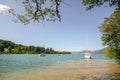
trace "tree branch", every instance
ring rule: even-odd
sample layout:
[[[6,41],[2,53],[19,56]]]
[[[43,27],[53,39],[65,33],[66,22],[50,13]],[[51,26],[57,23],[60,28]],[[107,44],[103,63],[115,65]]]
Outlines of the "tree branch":
[[[56,12],[57,16],[59,19],[60,22],[61,20],[61,18],[59,10],[60,2],[60,0],[55,0],[56,6]]]
[[[34,14],[35,19],[37,19],[37,14],[39,10],[38,2],[39,1],[35,0],[36,6],[35,16]]]

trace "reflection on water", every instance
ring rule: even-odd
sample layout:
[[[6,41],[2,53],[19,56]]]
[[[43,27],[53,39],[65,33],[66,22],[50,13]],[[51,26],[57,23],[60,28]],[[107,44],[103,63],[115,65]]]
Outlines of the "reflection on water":
[[[44,57],[40,57],[37,55],[32,55],[20,54],[18,55],[0,55],[0,80],[108,80],[116,78],[120,78],[118,77],[120,73],[120,66],[119,66],[112,60],[106,59],[103,54],[92,54],[92,58],[94,59],[89,60],[85,60],[84,58],[84,54],[75,54],[67,55],[69,54],[63,55],[62,54],[59,58],[58,55],[47,55]]]

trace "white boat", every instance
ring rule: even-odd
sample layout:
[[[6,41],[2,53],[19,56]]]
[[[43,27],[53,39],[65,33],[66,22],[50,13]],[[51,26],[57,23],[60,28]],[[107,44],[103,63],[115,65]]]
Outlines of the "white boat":
[[[91,59],[91,54],[89,53],[85,53],[85,59]]]
[[[44,53],[40,53],[39,56],[45,56],[45,54]]]

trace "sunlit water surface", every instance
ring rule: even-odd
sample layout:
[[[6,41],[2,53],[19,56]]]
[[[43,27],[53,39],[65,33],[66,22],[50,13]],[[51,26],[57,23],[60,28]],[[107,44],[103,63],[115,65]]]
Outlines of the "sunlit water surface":
[[[92,72],[92,74],[95,74],[95,73],[99,74],[103,71],[108,71],[108,66],[109,62],[114,63],[114,60],[109,59],[104,56],[104,54],[92,54],[92,58],[93,59],[89,60],[84,59],[84,54],[66,54],[59,56],[55,54],[48,54],[44,57],[41,57],[37,54],[3,54],[1,55],[0,56],[0,80],[35,80],[51,80],[56,78],[58,80],[70,80],[74,79],[83,80],[87,79],[89,80],[91,78],[85,78],[86,77],[82,75],[86,75]],[[89,77],[91,76],[92,77],[91,79],[93,80],[94,78],[94,76],[92,75],[89,75]],[[112,79],[111,75],[108,79]],[[119,74],[119,69],[117,71]],[[96,77],[98,77],[98,75],[95,76]],[[111,72],[110,72],[108,73],[113,73]],[[111,63],[110,65],[112,65]],[[98,68],[100,69],[97,69]]]

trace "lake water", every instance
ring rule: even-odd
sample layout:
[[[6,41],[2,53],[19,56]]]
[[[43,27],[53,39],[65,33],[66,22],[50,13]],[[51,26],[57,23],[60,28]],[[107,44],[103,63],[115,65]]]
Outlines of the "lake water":
[[[67,66],[68,67],[73,65],[73,63],[85,62],[85,63],[81,63],[85,65],[86,63],[87,62],[87,64],[91,63],[89,62],[84,59],[84,54],[67,54],[61,55],[59,58],[58,55],[54,54],[48,54],[44,57],[37,56],[39,55],[37,54],[3,54],[1,55],[0,56],[0,80],[17,80],[15,79],[20,80],[35,80],[32,78],[36,78],[36,80],[50,80],[50,77],[49,79],[37,78],[35,77],[39,77],[36,75],[48,74],[46,73],[48,72],[52,70],[52,71],[54,70],[57,71],[60,67],[61,69],[61,70],[67,69],[65,67]],[[109,59],[105,58],[104,54],[92,54],[92,60],[90,61],[98,61],[102,60],[103,62],[107,61],[114,62],[114,60]],[[26,73],[32,73],[28,75],[30,76],[33,75],[33,72],[36,76],[23,79],[23,74],[27,76]],[[73,70],[71,69],[76,68],[78,67],[76,67],[73,67],[69,69]],[[55,74],[54,75],[58,72],[52,72]],[[66,64],[68,65],[65,66],[65,64]],[[63,67],[61,68],[60,66],[61,66]],[[49,73],[50,75],[52,74],[50,73]],[[42,72],[47,72],[45,73]],[[65,80],[67,80],[66,78]],[[69,63],[71,64],[68,64]],[[92,66],[93,68],[93,65]]]

